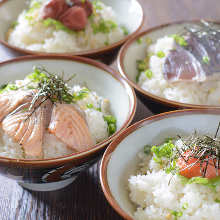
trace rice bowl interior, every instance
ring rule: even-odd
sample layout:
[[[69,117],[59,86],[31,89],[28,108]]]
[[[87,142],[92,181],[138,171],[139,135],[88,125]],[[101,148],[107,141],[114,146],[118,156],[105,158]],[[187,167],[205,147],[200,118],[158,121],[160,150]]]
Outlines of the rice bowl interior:
[[[180,105],[182,106],[193,107],[196,105],[200,107],[205,106],[219,106],[219,81],[218,77],[214,80],[202,81],[179,81],[173,82],[166,80],[163,73],[164,69],[164,65],[171,51],[174,51],[176,41],[173,37],[184,32],[185,28],[192,27],[196,27],[199,21],[193,22],[181,22],[173,24],[163,25],[161,27],[157,27],[147,31],[134,38],[124,46],[121,50],[118,61],[119,63],[120,72],[130,80],[132,85],[145,95],[149,96],[155,100],[163,103],[165,102],[170,105],[175,107]],[[141,69],[142,61],[145,61],[149,64],[141,70]],[[220,25],[216,24],[214,26],[218,29]],[[204,64],[206,58],[204,55]],[[218,70],[216,75],[219,76]]]
[[[118,118],[117,123],[117,130],[121,129],[124,123],[128,118],[130,102],[126,92],[120,82],[115,81],[114,77],[104,73],[103,76],[103,70],[99,69],[94,66],[84,64],[79,62],[79,63],[66,59],[62,60],[63,67],[59,66],[60,62],[58,57],[57,60],[47,59],[45,58],[40,60],[36,59],[15,63],[24,71],[20,72],[17,68],[17,71],[12,67],[13,71],[9,71],[9,68],[13,65],[9,63],[1,66],[0,70],[10,72],[9,74],[2,83],[14,82],[16,79],[20,79],[15,83],[21,84],[25,81],[21,80],[29,73],[33,66],[45,66],[56,74],[63,72],[67,73],[66,77],[69,78],[73,75],[75,75],[73,82],[70,83],[69,87],[76,85],[73,89],[72,92],[79,95],[84,98],[77,101],[81,109],[84,109],[87,113],[84,112],[86,122],[90,130],[93,137],[94,143],[91,147],[99,146],[103,146],[103,144],[109,136],[115,132],[109,133],[112,128],[112,122],[116,123],[116,120],[106,122],[110,119],[104,120],[100,107],[103,108],[104,111],[111,111],[113,115],[117,110],[115,107],[111,106],[107,100],[107,99],[118,102],[113,99],[109,92],[112,89],[105,86],[105,90],[103,92],[102,86],[97,86],[98,81],[108,80],[111,85],[115,84],[116,92],[124,100],[123,107],[128,108],[125,112],[127,112],[126,115],[116,114]],[[45,133],[45,138],[49,142],[45,146],[44,153],[45,158],[52,158],[69,154],[79,153],[67,148],[62,142],[55,139],[49,133]],[[15,158],[24,158],[19,145],[15,145],[10,139],[3,135],[1,142],[2,147],[1,150],[1,156]],[[94,71],[94,78],[88,80],[87,76],[88,72],[88,66],[90,73]],[[107,98],[103,99],[96,95],[99,93]],[[78,75],[76,69],[80,72],[84,72],[84,74]],[[26,159],[41,159],[37,158],[27,157]],[[72,66],[74,66],[75,70],[73,74]],[[96,88],[97,94],[92,92]],[[54,148],[48,147],[52,145],[56,147]],[[95,124],[94,121],[95,117],[97,119]],[[101,107],[101,103],[105,104]],[[5,146],[9,143],[9,147]],[[18,74],[20,74],[18,78]]]
[[[176,177],[166,173],[154,160],[148,159],[145,153],[143,153],[145,145],[160,145],[168,137],[174,137],[178,134],[183,137],[190,135],[196,130],[199,135],[207,134],[213,137],[217,129],[219,118],[217,110],[204,110],[203,114],[197,110],[191,110],[187,111],[182,111],[164,114],[159,115],[135,124],[128,129],[123,135],[112,143],[106,152],[102,161],[101,174],[102,185],[105,195],[110,203],[123,218],[128,219],[197,219],[202,219],[206,220],[211,219],[218,219],[220,209],[219,202],[219,186],[214,190],[206,186],[195,183],[189,184],[184,184]],[[145,170],[149,163],[152,170]]]
[[[102,10],[102,4],[109,5],[109,7],[103,6],[104,11],[101,19],[103,24],[97,30],[94,25],[92,29],[90,23],[86,29],[86,35],[83,30],[75,33],[77,34],[71,34],[67,32],[59,30],[55,30],[55,26],[51,25],[47,22],[46,26],[41,24],[32,27],[29,25],[25,28],[21,24],[21,28],[18,28],[17,35],[12,41],[20,45],[14,46],[6,41],[7,33],[11,25],[14,27],[19,26],[17,22],[15,22],[23,9],[28,7],[25,0],[20,1],[15,1],[12,5],[10,1],[1,4],[0,11],[2,10],[1,17],[2,22],[0,25],[4,31],[0,37],[1,42],[7,46],[24,52],[34,54],[41,52],[46,53],[59,53],[84,54],[101,53],[102,49],[100,48],[105,48],[108,50],[115,47],[123,42],[128,37],[127,35],[133,34],[139,29],[142,24],[143,18],[143,12],[138,2],[134,1],[123,1],[119,3],[115,0],[109,1],[104,1],[99,5],[97,10],[103,11]],[[130,15],[131,20],[126,18],[125,14]],[[125,8],[133,8],[127,12]],[[60,40],[65,39],[62,43],[63,47],[60,43]],[[115,11],[116,16],[114,17],[112,10]],[[31,34],[24,34],[31,31]],[[100,1],[92,1],[96,3]],[[26,18],[24,24],[27,23]],[[19,31],[23,27],[23,31]],[[5,13],[7,10],[7,17]],[[30,47],[29,49],[23,47]],[[35,31],[31,29],[37,29]],[[45,33],[44,30],[48,30]],[[14,6],[16,4],[16,9]],[[45,36],[46,38],[42,40]]]

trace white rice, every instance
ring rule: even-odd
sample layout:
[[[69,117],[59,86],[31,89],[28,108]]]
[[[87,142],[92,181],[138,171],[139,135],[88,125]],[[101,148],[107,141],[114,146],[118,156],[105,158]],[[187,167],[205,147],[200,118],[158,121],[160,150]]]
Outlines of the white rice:
[[[129,181],[130,199],[133,201],[137,208],[134,214],[134,219],[139,220],[176,220],[174,219],[183,220],[219,220],[220,212],[220,203],[215,202],[216,199],[220,199],[220,187],[216,187],[216,192],[206,186],[197,184],[182,184],[180,179],[177,175],[167,174],[150,156],[146,156],[142,151],[139,155],[141,161],[140,166],[139,174],[130,177]],[[182,216],[176,218],[172,215],[172,211],[182,212]],[[177,147],[178,143],[176,143]]]
[[[96,92],[88,90],[88,94],[82,99],[77,101],[74,105],[76,107],[84,114],[89,130],[94,141],[96,143],[100,142],[107,138],[108,138],[108,125],[103,116],[111,114],[110,106],[110,102],[102,97],[98,96]],[[74,150],[68,147],[63,143],[57,139],[54,135],[50,134],[46,131],[43,142],[43,159],[52,158],[67,155],[75,152]],[[18,143],[14,143],[11,138],[6,135],[0,127],[0,156],[12,158],[24,158],[29,159],[23,152],[21,147]],[[34,85],[34,83],[30,84],[30,79],[26,78],[23,80],[18,80],[14,83],[19,87],[26,85]],[[87,89],[84,86],[76,85],[70,88],[71,93],[78,92],[83,89]],[[92,109],[87,107],[87,104],[92,105]]]
[[[203,82],[179,82],[171,83],[166,80],[163,75],[163,66],[166,58],[170,50],[174,49],[174,38],[166,36],[159,39],[155,43],[148,47],[147,54],[155,54],[150,57],[149,64],[149,68],[153,74],[152,78],[150,79],[146,76],[144,72],[141,73],[138,84],[145,90],[151,93],[164,98],[175,101],[192,104],[220,105],[220,81],[218,80]],[[165,52],[165,57],[159,58],[156,54],[161,51]]]
[[[62,30],[58,30],[53,26],[45,27],[39,17],[41,8],[36,11],[29,14],[34,17],[35,21],[32,25],[26,18],[26,11],[23,11],[19,16],[17,21],[18,23],[14,29],[9,31],[8,36],[8,40],[9,44],[22,48],[34,51],[51,52],[55,53],[68,52],[76,52],[86,50],[101,48],[107,44],[111,44],[118,41],[122,39],[124,35],[122,30],[119,26],[114,29],[108,33],[93,33],[92,23],[90,19],[86,27],[84,32],[82,31],[75,33],[68,33]],[[101,1],[99,5],[102,9],[98,10],[94,19],[97,21],[104,19],[104,21],[114,21],[117,25],[116,17],[112,8],[103,4]],[[43,0],[44,4],[49,0]]]

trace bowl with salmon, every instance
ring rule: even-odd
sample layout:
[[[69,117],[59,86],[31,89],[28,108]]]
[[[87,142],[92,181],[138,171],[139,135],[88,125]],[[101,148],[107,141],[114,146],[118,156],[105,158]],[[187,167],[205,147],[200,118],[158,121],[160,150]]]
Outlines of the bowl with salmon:
[[[1,174],[16,180],[23,186],[29,189],[36,190],[54,190],[65,186],[72,182],[80,172],[98,161],[106,145],[126,128],[132,120],[135,113],[136,105],[136,99],[133,89],[119,76],[114,71],[103,64],[84,58],[73,57],[45,56],[38,57],[32,56],[28,56],[4,62],[0,64],[0,73],[2,74],[0,96],[0,118],[1,122],[0,135],[0,160]]]
[[[219,77],[220,67],[219,52],[220,26],[218,23],[202,20],[200,21],[192,21],[167,24],[153,28],[141,33],[132,39],[123,46],[118,57],[118,64],[121,74],[127,78],[132,86],[136,89],[139,96],[145,104],[150,106],[156,103],[158,106],[157,110],[160,111],[159,106],[175,109],[178,108],[202,108],[211,107],[219,108],[220,104],[219,88]]]
[[[216,109],[204,109],[202,110],[180,110],[161,114],[147,118],[131,126],[112,142],[106,151],[103,157],[100,170],[100,175],[102,188],[108,201],[112,206],[124,219],[131,220],[177,220],[201,220],[218,220],[220,212],[220,176],[219,155],[220,141],[219,134],[220,110]]]
[[[14,1],[3,1],[0,6],[0,26],[2,33],[0,36],[0,41],[6,46],[26,54],[43,54],[48,53],[52,54],[79,55],[94,57],[111,51],[119,46],[136,33],[141,27],[143,23],[143,10],[137,0],[125,0],[121,1],[113,0],[82,0],[34,0],[30,1],[22,0],[16,0]]]

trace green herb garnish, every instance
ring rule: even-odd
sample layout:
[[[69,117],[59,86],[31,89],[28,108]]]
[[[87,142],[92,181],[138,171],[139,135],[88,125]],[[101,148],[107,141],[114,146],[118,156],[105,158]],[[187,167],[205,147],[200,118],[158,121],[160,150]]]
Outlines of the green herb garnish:
[[[136,77],[136,82],[138,82],[140,77],[141,73],[147,69],[147,65],[145,61],[143,60],[138,60],[136,61],[138,72],[138,73]]]
[[[35,10],[40,8],[41,7],[41,3],[38,1],[33,1],[31,2],[31,6],[26,12],[25,19],[29,21],[30,24],[33,24],[34,18],[32,15],[32,14]]]
[[[145,74],[149,80],[150,79],[153,77],[153,72],[149,69],[145,71]]]
[[[115,132],[117,128],[116,122],[117,122],[115,117],[111,115],[107,115],[103,116],[103,117],[106,122],[107,122],[108,126],[108,131],[110,137],[114,132],[115,134]]]
[[[99,19],[101,20],[97,23],[94,22],[91,24],[93,31],[94,34],[100,33],[104,33],[106,34],[110,33],[110,32],[118,27],[116,23],[115,22],[111,20],[107,20],[107,21],[103,19]]]
[[[11,25],[11,28],[14,28],[19,24],[18,21],[14,21]]]
[[[98,10],[102,10],[103,9],[101,5],[100,6],[101,1],[97,0],[93,1],[92,0],[93,8],[93,9]]]
[[[209,64],[210,60],[211,59],[207,56],[203,56],[202,61],[203,59],[203,63],[208,64]]]
[[[77,101],[81,100],[85,98],[89,95],[90,91],[88,88],[84,88],[79,91],[74,93],[73,96],[73,100],[76,101]]]
[[[173,35],[172,36],[176,42],[178,44],[183,47],[187,46],[188,44],[184,38],[185,37],[175,34]]]
[[[72,80],[75,75],[66,80],[64,80],[63,76],[59,76],[49,72],[45,68],[41,67],[34,67],[34,72],[28,76],[29,78],[38,83],[37,88],[38,89],[36,94],[35,94],[33,98],[30,106],[29,109],[33,109],[32,108],[38,100],[42,101],[37,105],[32,112],[33,113],[41,104],[47,100],[49,100],[53,103],[57,103],[56,102],[69,104],[74,102],[74,97],[69,91],[67,84],[70,80]]]
[[[169,159],[173,156],[173,152],[175,148],[175,145],[171,142],[173,141],[168,141],[161,145],[157,146],[156,145],[151,148],[151,152],[154,154],[153,159],[156,162],[162,165],[162,158],[164,157]]]
[[[174,220],[179,220],[177,219],[183,215],[183,212],[182,211],[178,211],[173,210],[169,212],[171,213],[170,214],[174,217]]]
[[[165,53],[162,51],[158,51],[157,54],[158,57],[161,58],[165,57]]]
[[[220,203],[220,199],[216,198],[214,201],[217,203]]]
[[[138,38],[137,41],[138,44],[142,44],[143,41],[142,38]]]
[[[76,32],[63,25],[64,24],[59,21],[51,18],[48,18],[42,21],[43,23],[46,27],[53,26],[54,26],[56,30],[61,30],[70,34],[72,34],[76,33]]]
[[[94,108],[93,104],[87,104],[87,108],[92,109]]]

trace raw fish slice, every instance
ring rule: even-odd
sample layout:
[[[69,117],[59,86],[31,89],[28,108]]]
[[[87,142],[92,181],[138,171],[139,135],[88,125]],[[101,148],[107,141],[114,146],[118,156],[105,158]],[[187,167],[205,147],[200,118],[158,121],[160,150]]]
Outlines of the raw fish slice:
[[[94,140],[93,140],[87,124],[85,120],[82,115],[78,112],[74,106],[66,104],[57,104],[53,107],[51,120],[48,128],[50,133],[54,134],[55,136],[68,146],[73,149],[77,151],[82,151],[86,150],[93,145],[94,145]]]
[[[220,73],[220,32],[211,27],[208,23],[203,23],[199,28],[195,29],[191,29],[187,28],[187,33],[183,36],[187,42],[187,46],[182,47],[177,44],[175,45],[176,50],[172,50],[167,57],[163,69],[163,73],[166,80],[173,81],[183,80],[194,81],[202,81],[215,79],[211,76],[216,76],[216,73]]]
[[[25,110],[27,106],[14,113],[9,115],[4,119],[2,123],[2,127],[6,134],[8,134],[14,141],[18,143],[23,147],[25,154],[29,157],[33,157],[42,158],[43,154],[42,143],[43,145],[43,137],[46,127],[49,123],[48,116],[51,113],[52,105],[51,101],[48,100],[36,108],[34,105],[32,109]],[[30,103],[28,103],[28,107],[30,107]]]
[[[201,64],[207,76],[211,75],[214,73],[220,72],[220,47],[219,43],[220,39],[220,33],[216,32],[216,36],[218,39],[218,41],[210,35],[208,38],[206,35],[200,37],[193,33],[191,33],[189,39],[186,41],[188,41],[189,49],[191,52],[197,59]],[[204,62],[204,57],[207,57],[209,61],[208,62]]]
[[[2,121],[4,117],[13,111],[20,105],[23,103],[27,102],[32,97],[32,93],[29,91],[25,91],[19,90],[17,91],[13,91],[7,92],[0,94],[0,121]]]
[[[165,79],[170,81],[187,80],[189,81],[194,80],[203,81],[205,77],[205,73],[200,63],[189,51],[178,45],[176,45],[176,50],[172,50],[167,57],[164,64],[163,68],[163,72]]]

